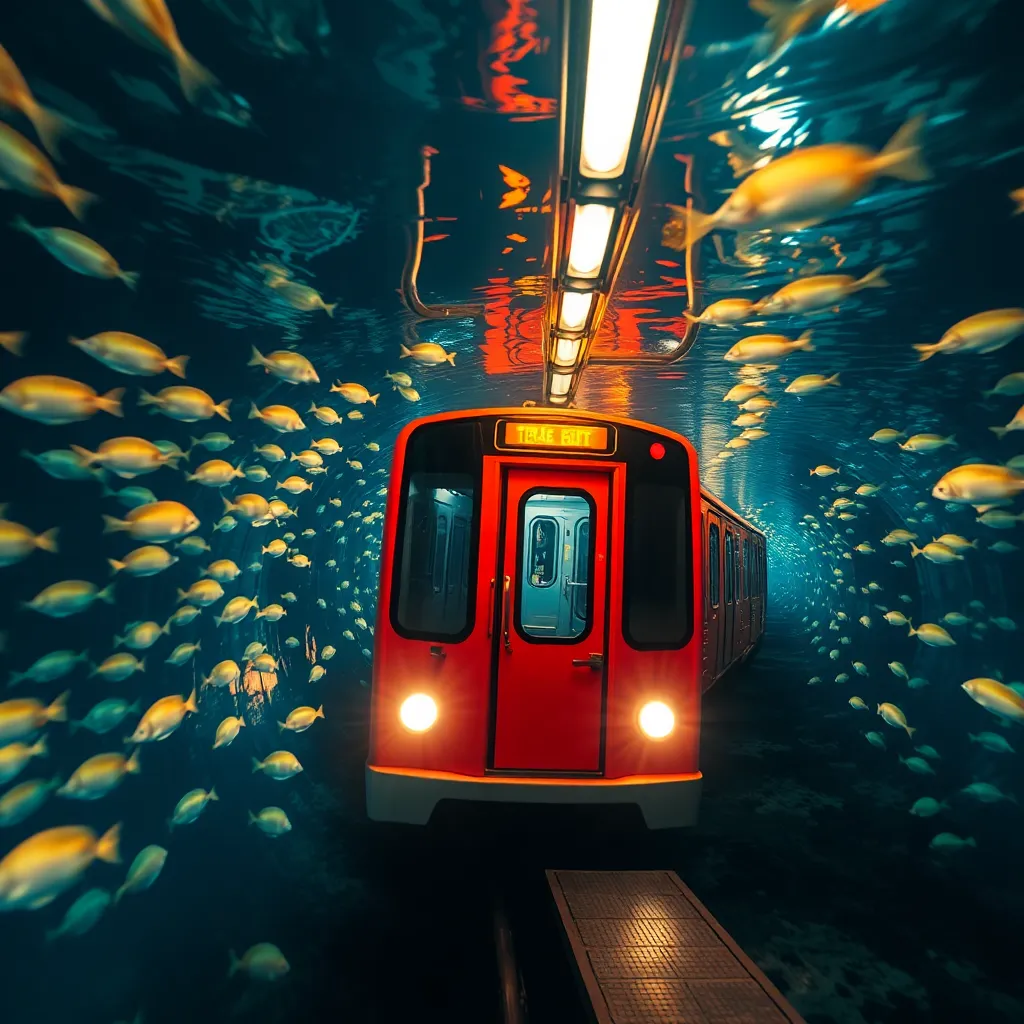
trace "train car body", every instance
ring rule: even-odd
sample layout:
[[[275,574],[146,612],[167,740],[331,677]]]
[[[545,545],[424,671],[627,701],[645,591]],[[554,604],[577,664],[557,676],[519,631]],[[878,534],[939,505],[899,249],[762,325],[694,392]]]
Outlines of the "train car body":
[[[696,452],[685,438],[660,428],[616,417],[516,408],[456,412],[408,423],[397,439],[385,522],[373,673],[370,747],[366,770],[367,808],[372,819],[425,824],[440,800],[637,805],[650,828],[690,825],[696,820],[700,796],[699,742],[701,695],[728,667],[749,654],[764,628],[764,538],[757,530],[700,488]]]

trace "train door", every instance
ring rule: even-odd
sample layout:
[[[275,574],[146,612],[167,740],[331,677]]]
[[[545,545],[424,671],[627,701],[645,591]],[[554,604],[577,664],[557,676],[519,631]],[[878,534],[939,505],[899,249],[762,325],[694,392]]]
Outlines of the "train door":
[[[740,541],[737,545],[736,553],[738,557],[737,570],[736,640],[738,651],[744,651],[748,647],[750,639],[750,590],[749,586],[750,550],[750,536],[744,532]]]
[[[725,539],[724,544],[724,564],[723,568],[724,584],[724,600],[722,609],[723,639],[723,656],[721,666],[723,670],[732,662],[734,654],[735,586],[734,568],[735,564],[735,534],[728,523],[723,523]]]
[[[510,467],[506,476],[503,541],[499,548],[496,587],[498,634],[494,652],[496,660],[492,767],[497,770],[596,772],[601,769],[603,695],[604,691],[610,477],[603,473]]]
[[[722,646],[724,641],[721,610],[721,521],[714,511],[709,508],[706,514],[704,536],[705,593],[705,623],[703,689],[707,689],[719,675],[724,662]]]

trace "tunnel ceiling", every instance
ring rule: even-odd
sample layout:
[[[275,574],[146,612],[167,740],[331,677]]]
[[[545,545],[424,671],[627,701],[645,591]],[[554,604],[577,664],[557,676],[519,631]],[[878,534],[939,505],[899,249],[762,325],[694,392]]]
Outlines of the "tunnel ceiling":
[[[997,54],[1012,4],[894,0],[862,16],[831,17],[767,58],[763,18],[737,2],[694,5],[670,104],[645,181],[639,223],[578,396],[577,407],[646,419],[684,432],[697,446],[707,486],[771,529],[802,558],[809,554],[800,517],[828,509],[834,483],[808,475],[818,463],[841,467],[843,481],[886,484],[870,506],[871,527],[843,526],[842,537],[876,541],[883,527],[919,518],[921,500],[937,533],[973,519],[972,513],[947,511],[928,494],[941,473],[963,460],[1006,461],[1018,450],[988,430],[1014,415],[1013,399],[983,397],[1019,358],[1012,345],[994,353],[921,360],[913,345],[935,341],[968,314],[1021,301],[1016,252],[1024,226],[1007,194],[1023,182],[1021,70]],[[61,15],[46,33],[29,17],[8,26],[5,37],[39,97],[85,127],[70,148],[66,174],[104,197],[89,225],[99,234],[131,224],[127,248],[150,286],[142,324],[195,337],[207,378],[237,392],[250,345],[295,344],[327,375],[386,385],[373,427],[383,446],[409,416],[451,408],[539,399],[541,332],[558,146],[559,44],[555,4],[502,0],[351,5],[325,2],[253,5],[237,0],[177,6],[178,29],[190,50],[220,77],[222,88],[197,110],[186,102],[167,64],[103,25],[85,5],[38,4]],[[878,149],[915,114],[924,115],[923,154],[934,175],[920,184],[886,179],[822,225],[792,232],[712,232],[687,255],[661,243],[673,203],[713,212],[756,162],[804,146],[843,141]],[[761,298],[801,275],[837,272],[860,276],[883,265],[888,288],[865,290],[818,317],[774,317],[765,329],[795,337],[810,328],[814,346],[761,371],[723,360],[726,350],[752,329],[702,326],[685,358],[661,370],[602,365],[602,357],[670,352],[687,335],[687,318],[721,297]],[[382,375],[400,368],[400,341],[434,341],[457,353],[455,365],[422,368],[419,404],[408,404]],[[761,437],[728,449],[743,429],[725,393],[742,381],[762,384],[772,402]],[[337,305],[332,317],[295,310],[266,285],[266,264],[281,267]],[[55,332],[78,334],[100,326],[74,281],[50,315]],[[955,437],[957,446],[919,454],[868,440],[883,427]],[[783,391],[795,375],[838,375],[838,385],[801,398]],[[30,291],[12,289],[11,321],[39,319]],[[42,281],[46,256],[30,250],[21,271]]]

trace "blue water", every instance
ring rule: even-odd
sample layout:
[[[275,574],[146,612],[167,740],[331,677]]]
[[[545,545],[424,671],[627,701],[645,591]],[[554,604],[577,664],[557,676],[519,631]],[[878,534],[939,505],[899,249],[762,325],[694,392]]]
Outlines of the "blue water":
[[[4,227],[0,331],[29,331],[21,357],[0,350],[0,387],[32,374],[60,374],[103,392],[125,386],[124,415],[51,426],[2,411],[5,515],[36,533],[59,526],[59,553],[38,551],[3,569],[3,670],[21,673],[46,652],[68,649],[101,663],[131,621],[166,621],[205,564],[229,558],[243,571],[224,591],[284,606],[287,616],[215,626],[222,599],[146,651],[146,672],[108,683],[79,665],[64,680],[7,688],[0,698],[69,696],[69,718],[78,721],[102,698],[185,697],[221,661],[260,641],[281,664],[232,688],[200,689],[198,707],[166,741],[141,746],[141,770],[94,803],[52,796],[25,821],[0,829],[0,858],[41,829],[123,824],[120,867],[99,862],[52,904],[0,915],[0,1016],[6,1022],[350,1019],[476,1021],[493,996],[487,896],[496,879],[560,865],[675,868],[811,1024],[1024,1020],[1017,942],[1024,917],[1021,728],[1002,725],[959,688],[967,678],[1020,679],[1021,555],[1020,525],[997,530],[930,496],[937,479],[966,460],[1002,464],[1021,453],[1020,433],[997,439],[1021,398],[981,395],[1020,365],[1020,339],[995,352],[919,359],[916,350],[971,313],[1022,304],[1019,252],[1024,226],[1008,194],[1024,185],[1024,70],[1012,44],[1023,28],[1016,0],[892,0],[864,17],[819,23],[766,63],[761,18],[739,2],[699,3],[644,193],[643,212],[597,354],[669,351],[684,329],[683,310],[727,297],[761,298],[799,274],[885,270],[889,288],[861,292],[824,316],[771,321],[792,338],[811,325],[816,347],[752,378],[721,357],[743,332],[702,326],[687,356],[663,372],[592,364],[577,405],[651,421],[685,433],[697,447],[707,485],[764,529],[769,539],[768,637],[757,659],[711,692],[705,707],[703,821],[691,834],[647,837],[498,826],[496,833],[422,835],[368,827],[362,801],[381,520],[392,441],[412,416],[540,398],[539,345],[559,77],[554,4],[397,1],[359,6],[334,0],[170,0],[181,41],[220,81],[190,104],[166,56],[138,46],[81,4],[39,0],[0,11],[0,38],[39,101],[70,120],[60,178],[101,197],[81,226],[57,201],[4,191],[0,220],[80,229],[141,278],[137,289],[71,272],[26,234]],[[846,141],[880,149],[903,122],[924,114],[923,153],[934,175],[921,184],[887,180],[818,228],[742,238],[724,231],[702,241],[688,282],[682,255],[660,244],[667,204],[685,202],[683,156],[692,159],[694,205],[712,212],[737,182],[716,132],[740,132],[746,149],[782,155],[794,146]],[[210,430],[232,437],[225,452],[193,450],[190,468],[214,457],[269,470],[266,482],[233,480],[223,493],[281,494],[299,514],[276,525],[213,531],[223,512],[222,494],[167,468],[134,479],[56,480],[22,455],[131,435],[188,446]],[[103,532],[101,516],[127,512],[108,492],[133,485],[189,507],[211,549],[145,579],[116,575],[113,601],[55,620],[21,606],[61,579],[109,583],[109,564],[143,542]],[[81,937],[46,938],[87,888],[117,889],[133,857],[151,843],[168,849],[166,866],[150,890],[127,895]],[[125,376],[67,343],[103,331],[129,331],[189,360],[186,378]],[[44,729],[49,750],[5,786],[69,775],[89,756],[119,749],[136,715],[104,737],[54,721]],[[138,393],[184,383],[231,401],[230,416],[187,424],[138,407]],[[291,454],[326,436],[345,446],[299,496],[277,490],[299,463],[265,464],[252,447],[276,442]],[[740,379],[761,383],[778,405],[764,419],[767,436],[728,450],[736,409],[721,398]],[[926,540],[953,532],[979,544],[949,566],[880,543],[898,527]],[[273,984],[228,975],[229,955],[272,941],[292,970]],[[320,384],[289,384],[247,365],[252,350],[298,350],[314,364]],[[458,315],[428,318],[410,297],[408,257],[426,161],[430,171],[418,299]],[[918,625],[963,612],[953,647],[932,648],[881,618],[896,609]],[[289,436],[245,416],[251,403],[292,405],[313,430]],[[918,454],[868,440],[880,428],[955,437],[956,445]],[[297,309],[268,279],[267,263],[316,290],[333,311]],[[197,786],[218,793],[196,822],[167,830],[177,800]],[[251,762],[284,747],[305,769],[284,782],[251,772]],[[455,365],[410,365],[399,346],[433,341],[456,353]],[[272,839],[247,823],[247,812],[279,805],[293,830]],[[804,373],[840,374],[841,386],[799,399],[783,385]],[[290,531],[309,569],[263,555],[262,546]],[[325,711],[306,733],[280,733],[276,723],[303,704]],[[328,389],[334,381],[362,383],[379,401],[355,406]],[[247,724],[227,749],[211,750],[218,723],[236,714]],[[880,702],[897,704],[916,731],[912,738],[873,714]],[[404,399],[384,374],[409,371],[420,401]],[[962,789],[983,782],[1012,798],[985,804]],[[183,667],[164,663],[180,642],[201,644]],[[908,813],[922,796],[945,804],[934,818]],[[842,493],[859,502],[848,521],[829,514]],[[309,404],[333,406],[341,423],[317,424]],[[972,842],[959,850],[931,848],[943,831]],[[969,739],[986,731],[1007,740],[1011,754]],[[13,128],[39,142],[21,113],[1,110]],[[835,487],[885,484],[868,498]],[[903,761],[917,755],[932,771],[917,775]],[[888,664],[928,683],[911,688]]]

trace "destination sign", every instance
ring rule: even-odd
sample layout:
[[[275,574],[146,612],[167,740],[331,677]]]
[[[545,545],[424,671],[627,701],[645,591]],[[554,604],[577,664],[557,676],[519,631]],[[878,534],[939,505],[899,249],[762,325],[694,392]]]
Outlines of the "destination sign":
[[[608,428],[586,424],[566,424],[535,422],[504,421],[503,444],[508,447],[578,450],[608,452]]]

